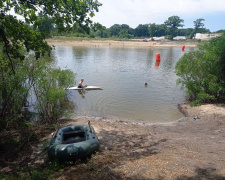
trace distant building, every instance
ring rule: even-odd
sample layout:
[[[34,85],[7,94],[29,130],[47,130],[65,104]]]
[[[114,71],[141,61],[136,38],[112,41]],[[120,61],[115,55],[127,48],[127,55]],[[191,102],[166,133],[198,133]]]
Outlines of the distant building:
[[[203,40],[210,40],[212,38],[220,36],[220,34],[206,34],[196,33],[195,37],[194,38],[194,39]]]
[[[152,37],[152,39],[157,41],[160,40],[158,41],[162,40],[165,40],[165,36],[160,36],[162,37]]]
[[[184,36],[177,36],[172,39],[176,40],[185,40],[187,38]]]

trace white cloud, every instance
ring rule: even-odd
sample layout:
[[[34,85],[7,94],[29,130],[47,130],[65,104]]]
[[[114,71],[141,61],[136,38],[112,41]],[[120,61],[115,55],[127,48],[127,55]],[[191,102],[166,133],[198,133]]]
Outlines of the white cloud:
[[[193,18],[193,21],[198,18],[202,18],[203,15],[219,12],[225,11],[225,5],[224,0],[178,0],[120,0],[98,0],[103,4],[100,8],[100,12],[96,13],[96,16],[93,18],[94,22],[100,22],[103,26],[109,27],[115,24],[127,24],[134,28],[139,24],[154,23],[160,24],[167,20],[169,16],[178,15],[182,19],[189,18]]]

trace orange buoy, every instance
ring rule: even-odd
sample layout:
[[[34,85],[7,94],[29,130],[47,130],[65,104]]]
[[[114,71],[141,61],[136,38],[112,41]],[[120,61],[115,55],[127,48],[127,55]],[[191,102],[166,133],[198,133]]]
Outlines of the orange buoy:
[[[160,53],[158,53],[154,56],[156,56],[156,61],[160,61],[161,60],[160,55]]]
[[[184,44],[182,47],[182,51],[184,52],[185,46]]]

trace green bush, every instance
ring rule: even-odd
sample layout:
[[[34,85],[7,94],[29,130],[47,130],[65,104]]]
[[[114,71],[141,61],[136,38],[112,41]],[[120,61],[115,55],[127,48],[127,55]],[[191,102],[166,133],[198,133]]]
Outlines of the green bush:
[[[66,92],[65,90],[69,85],[74,84],[75,78],[75,74],[70,70],[64,70],[51,68],[46,57],[38,60],[36,60],[34,56],[27,56],[23,61],[15,63],[15,74],[13,74],[9,67],[9,62],[2,63],[5,61],[3,54],[0,58],[1,67],[0,84],[0,127],[0,131],[6,127],[16,126],[20,122],[24,122],[27,115],[25,112],[25,107],[29,105],[29,97],[33,96],[37,97],[33,100],[32,104],[41,118],[46,122],[50,122],[55,120],[64,114],[65,110],[69,110],[62,106],[69,104],[63,101],[68,101],[66,98]]]
[[[194,51],[188,53],[183,55],[176,65],[176,74],[180,77],[177,82],[186,90],[189,100],[191,100],[193,105],[208,102],[216,102],[220,101],[220,102],[225,100],[225,35],[214,38],[207,42],[203,42],[198,46],[198,50]]]
[[[33,84],[32,88],[37,100],[35,108],[38,112],[44,122],[52,122],[56,120],[61,116],[64,114],[65,110],[63,106],[64,106],[66,98],[66,93],[65,89],[70,85],[75,83],[75,75],[70,69],[64,70],[51,68],[45,61],[40,59],[40,60],[36,62],[32,61],[34,66],[30,80]]]

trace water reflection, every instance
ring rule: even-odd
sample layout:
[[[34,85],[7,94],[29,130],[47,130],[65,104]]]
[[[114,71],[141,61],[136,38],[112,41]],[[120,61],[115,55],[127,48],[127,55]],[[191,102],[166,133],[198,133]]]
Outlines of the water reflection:
[[[180,47],[160,48],[143,48],[125,47],[121,48],[113,47],[81,47],[57,46],[53,54],[54,58],[57,60],[54,66],[58,66],[62,68],[69,68],[77,74],[76,80],[84,78],[87,84],[103,87],[103,91],[69,91],[69,99],[77,104],[74,110],[74,115],[79,115],[96,116],[128,120],[132,121],[165,122],[176,120],[182,117],[182,115],[177,108],[177,104],[185,101],[185,95],[176,84],[177,77],[174,72],[176,63],[183,54]],[[156,64],[155,57],[156,52],[161,54],[161,61]],[[193,50],[195,49],[186,47],[185,52]],[[147,83],[147,88],[143,85]]]
[[[78,92],[84,100],[85,97],[84,94],[85,94],[85,90],[81,89],[83,90],[78,90]]]
[[[160,64],[160,61],[156,61],[155,64],[155,65],[156,70],[159,66]]]

